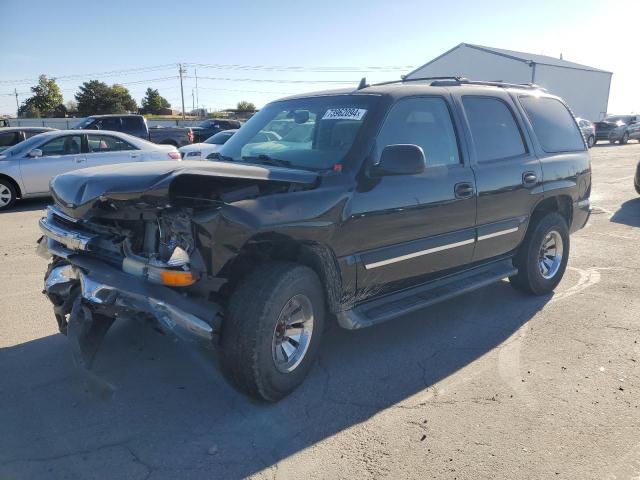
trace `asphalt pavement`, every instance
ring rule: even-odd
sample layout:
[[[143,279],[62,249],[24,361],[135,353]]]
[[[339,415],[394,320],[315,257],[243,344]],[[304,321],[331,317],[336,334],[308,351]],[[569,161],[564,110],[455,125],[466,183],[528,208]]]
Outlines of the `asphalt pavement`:
[[[640,477],[640,198],[633,188],[633,173],[640,156],[640,145],[633,141],[625,146],[598,145],[591,150],[594,182],[591,201],[594,211],[587,227],[572,236],[568,271],[553,296],[532,297],[516,292],[505,281],[386,324],[356,332],[332,328],[324,337],[319,359],[306,382],[293,394],[273,406],[256,402],[235,391],[221,376],[214,351],[193,348],[138,323],[115,323],[95,361],[96,382],[75,369],[66,338],[58,334],[51,306],[41,293],[46,261],[35,255],[37,223],[48,200],[25,201],[0,216],[0,479],[212,479],[257,478],[300,479],[406,478],[469,479],[627,479]]]

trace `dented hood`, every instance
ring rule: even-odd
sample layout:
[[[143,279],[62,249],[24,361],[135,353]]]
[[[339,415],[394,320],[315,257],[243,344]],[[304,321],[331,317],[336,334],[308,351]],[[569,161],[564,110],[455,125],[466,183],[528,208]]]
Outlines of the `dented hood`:
[[[317,181],[317,173],[308,171],[286,168],[226,162],[178,161],[161,161],[108,165],[77,170],[54,177],[50,185],[51,193],[58,204],[68,213],[74,211],[77,215],[91,208],[97,199],[119,201],[136,200],[154,203],[166,203],[171,183],[177,177],[184,174],[222,178],[230,178],[305,184],[311,184]]]

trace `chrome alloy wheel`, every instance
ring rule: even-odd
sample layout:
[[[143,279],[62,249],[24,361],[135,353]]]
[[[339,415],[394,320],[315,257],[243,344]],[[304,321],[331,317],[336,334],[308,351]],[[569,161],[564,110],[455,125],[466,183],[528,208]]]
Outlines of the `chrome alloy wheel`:
[[[272,342],[272,356],[276,367],[280,372],[288,373],[294,370],[302,361],[308,349],[313,331],[314,319],[312,303],[306,295],[298,294],[291,298],[285,305],[281,311],[275,327]]]
[[[10,203],[12,199],[12,193],[9,188],[5,185],[0,183],[0,208],[7,206]]]
[[[563,243],[561,235],[557,231],[552,230],[545,236],[540,247],[538,264],[542,277],[548,280],[553,278],[559,270],[563,257]]]

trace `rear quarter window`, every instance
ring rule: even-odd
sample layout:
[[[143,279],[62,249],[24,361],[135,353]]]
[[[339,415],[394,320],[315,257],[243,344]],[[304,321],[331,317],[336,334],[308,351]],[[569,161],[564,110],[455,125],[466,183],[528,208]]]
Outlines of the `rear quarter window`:
[[[585,144],[581,133],[571,113],[565,105],[557,99],[546,97],[520,96],[519,100],[530,121],[543,150],[548,153],[556,153],[585,150]]]
[[[527,151],[521,132],[510,107],[503,101],[495,97],[463,96],[463,104],[469,124],[478,162],[486,162],[516,157],[525,155]]]

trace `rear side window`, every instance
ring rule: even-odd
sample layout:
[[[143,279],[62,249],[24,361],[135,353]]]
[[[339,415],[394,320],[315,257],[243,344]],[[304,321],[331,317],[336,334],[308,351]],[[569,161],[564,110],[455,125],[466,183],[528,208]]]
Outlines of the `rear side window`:
[[[122,128],[121,123],[121,119],[116,117],[107,117],[100,120],[100,129],[102,130],[121,131]]]
[[[485,162],[524,155],[527,151],[522,136],[511,109],[503,101],[496,98],[486,97],[465,96],[462,100],[472,135],[478,162]]]
[[[144,130],[143,123],[142,119],[138,117],[122,117],[122,131],[127,132],[134,132]]]
[[[135,150],[136,148],[119,138],[106,135],[92,135],[90,133],[87,137],[89,151],[93,153],[99,153],[129,150]]]
[[[532,124],[535,133],[544,151],[550,153],[585,150],[584,140],[570,112],[564,104],[554,98],[544,97],[520,96],[520,101]]]
[[[376,144],[377,152],[375,157],[378,161],[385,146],[396,144],[414,144],[423,148],[428,166],[443,165],[455,165],[460,163],[460,159],[455,132],[450,113],[446,103],[442,98],[434,97],[421,97],[400,100],[391,109],[378,136]]]

